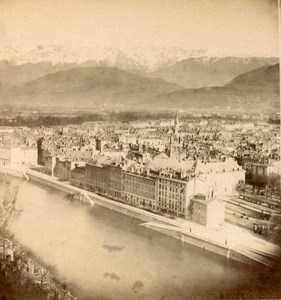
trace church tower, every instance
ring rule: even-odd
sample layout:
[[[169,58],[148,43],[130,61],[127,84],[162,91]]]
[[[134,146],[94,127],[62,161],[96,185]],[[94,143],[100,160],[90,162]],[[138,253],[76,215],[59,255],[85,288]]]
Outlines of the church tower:
[[[170,143],[169,151],[170,153],[170,158],[179,160],[180,162],[181,157],[182,147],[180,138],[179,134],[179,130],[180,122],[179,124],[178,112],[175,116],[175,119],[173,131],[173,136],[171,136]]]
[[[178,112],[175,116],[174,130],[174,134],[175,138],[178,138],[179,132],[179,123]]]

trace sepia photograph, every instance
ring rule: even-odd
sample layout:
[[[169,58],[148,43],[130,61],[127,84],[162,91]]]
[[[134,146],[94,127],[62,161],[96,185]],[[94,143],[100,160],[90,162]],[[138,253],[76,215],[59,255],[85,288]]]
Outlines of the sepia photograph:
[[[281,299],[281,180],[280,135],[280,66],[281,0],[0,0],[0,300],[154,300]]]

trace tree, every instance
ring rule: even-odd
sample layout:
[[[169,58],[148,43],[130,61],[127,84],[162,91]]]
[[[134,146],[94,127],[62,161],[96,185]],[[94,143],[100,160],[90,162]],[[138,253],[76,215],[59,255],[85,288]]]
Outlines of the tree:
[[[18,190],[18,186],[13,186],[10,182],[2,180],[0,180],[0,235],[3,239],[2,240],[3,252],[2,254],[5,259],[6,257],[6,248],[7,244],[5,243],[11,243],[10,241],[6,239],[9,235],[7,229],[8,225],[20,214],[21,210],[16,207],[16,203]]]
[[[281,200],[281,175],[272,175],[271,177],[270,175],[270,180],[271,190],[276,193],[279,197]]]
[[[18,217],[21,212],[21,211],[22,210],[17,207],[17,200],[18,186],[16,186],[9,182],[2,180],[0,180],[0,229],[2,233],[2,234],[6,231],[8,226],[14,219]]]

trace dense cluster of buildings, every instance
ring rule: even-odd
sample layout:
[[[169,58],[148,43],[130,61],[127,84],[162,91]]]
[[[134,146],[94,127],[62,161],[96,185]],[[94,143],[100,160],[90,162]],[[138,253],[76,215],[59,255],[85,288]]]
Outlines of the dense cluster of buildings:
[[[188,219],[192,215],[195,221],[206,225],[207,218],[201,218],[214,209],[220,210],[220,205],[218,200],[225,196],[233,195],[238,185],[245,183],[245,178],[249,181],[257,180],[259,173],[268,176],[270,172],[276,174],[280,171],[280,127],[272,124],[262,123],[256,124],[247,122],[243,123],[231,122],[224,120],[201,120],[193,119],[180,123],[177,114],[174,120],[166,120],[146,122],[116,123],[106,122],[88,122],[81,125],[71,125],[64,127],[55,127],[35,129],[24,129],[20,134],[15,132],[2,134],[0,153],[0,161],[1,165],[10,164],[25,163],[31,165],[39,164],[43,166],[46,173],[74,185],[131,205],[155,212]],[[12,142],[7,140],[6,135],[13,136]]]
[[[15,129],[7,127],[0,127],[0,165],[4,166],[15,165],[20,165],[24,164],[29,165],[33,165],[37,164],[38,160],[37,151],[37,138],[39,134],[38,130],[31,130],[27,128],[21,127],[15,128]]]
[[[230,158],[220,162],[202,162],[198,160],[181,164],[175,161],[173,169],[169,164],[173,164],[173,159],[166,158],[167,166],[162,158],[162,161],[153,160],[146,163],[140,163],[135,160],[124,158],[120,159],[101,155],[98,155],[86,162],[75,163],[48,156],[46,160],[45,169],[47,173],[56,177],[62,180],[68,181],[75,186],[106,196],[112,199],[150,211],[183,218],[190,218],[193,204],[195,206],[194,210],[197,211],[202,199],[206,200],[207,206],[212,206],[215,201],[223,196],[234,195],[237,184],[244,182],[245,172],[237,163],[234,159]],[[195,196],[201,195],[199,201]],[[204,205],[203,211],[209,209]],[[206,222],[198,220],[202,223]]]
[[[120,126],[117,130],[109,124],[103,124],[102,128],[98,125],[79,130],[84,130],[84,135],[70,135],[70,126],[54,136],[49,136],[42,142],[39,153],[39,161],[45,168],[46,173],[68,182],[74,185],[118,201],[157,213],[184,218],[190,218],[193,212],[195,220],[200,223],[206,225],[206,217],[201,220],[200,215],[206,216],[211,207],[215,207],[221,197],[233,195],[238,184],[244,182],[245,172],[232,157],[225,155],[212,155],[209,150],[206,156],[200,155],[187,156],[188,140],[188,135],[180,131],[180,124],[177,115],[175,120],[167,123],[163,122],[162,126],[156,128],[137,123],[127,128]],[[206,138],[203,134],[204,140],[199,136],[197,154],[202,149]]]

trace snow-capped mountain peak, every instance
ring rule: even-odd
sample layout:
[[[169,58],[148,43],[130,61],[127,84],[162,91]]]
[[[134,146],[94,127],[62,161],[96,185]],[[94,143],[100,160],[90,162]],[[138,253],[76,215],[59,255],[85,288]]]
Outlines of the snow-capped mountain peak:
[[[43,46],[39,45],[35,48],[31,49],[16,49],[9,47],[7,47],[0,49],[0,60],[6,60],[15,62],[16,64],[35,63],[46,61],[51,62],[54,64],[65,63],[83,63],[89,61],[95,61],[100,66],[110,66],[147,71],[152,71],[161,67],[165,67],[173,64],[178,61],[192,57],[198,57],[206,54],[207,50],[197,49],[167,48],[134,48],[122,49],[98,46],[93,48],[87,47],[66,47],[58,45],[51,45]]]
[[[128,70],[136,70],[150,72],[163,68],[168,67],[180,61],[192,58],[195,60],[200,60],[204,63],[214,63],[223,58],[231,59],[232,56],[234,60],[242,55],[229,55],[221,49],[185,49],[177,47],[167,48],[129,48],[123,49],[108,47],[97,46],[92,48],[90,47],[67,47],[59,45],[49,45],[45,46],[39,45],[35,48],[31,49],[16,49],[9,47],[0,48],[0,61],[3,60],[11,61],[16,64],[34,63],[45,62],[50,62],[54,64],[75,63],[79,64],[92,61],[98,66],[109,67],[116,67]],[[244,56],[247,61],[252,57]]]

